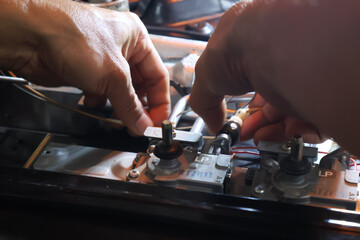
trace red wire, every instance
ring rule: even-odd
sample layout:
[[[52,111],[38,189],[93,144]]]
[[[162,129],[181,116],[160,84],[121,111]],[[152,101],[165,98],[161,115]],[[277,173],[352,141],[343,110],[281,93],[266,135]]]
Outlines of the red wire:
[[[318,151],[318,153],[323,154],[328,154],[328,152]]]
[[[356,161],[352,158],[349,159],[353,162],[354,170],[357,171],[357,165]]]

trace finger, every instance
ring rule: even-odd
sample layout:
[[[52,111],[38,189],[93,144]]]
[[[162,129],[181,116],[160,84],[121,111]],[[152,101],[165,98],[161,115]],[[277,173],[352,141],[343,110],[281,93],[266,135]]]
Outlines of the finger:
[[[125,59],[121,59],[119,65],[117,66],[121,66],[115,70],[110,74],[109,74],[103,79],[105,92],[106,95],[109,99],[113,107],[114,111],[114,116],[119,119],[122,120],[129,131],[133,135],[142,135],[148,126],[153,126],[153,123],[149,116],[146,113],[140,101],[137,96],[133,87],[131,83],[131,79],[129,66]]]
[[[194,85],[191,91],[191,94],[189,100],[189,104],[194,111],[201,117],[203,118],[205,122],[210,133],[215,134],[221,129],[224,124],[225,120],[226,108],[226,104],[223,96],[219,96],[213,95],[206,91],[203,91],[203,89],[200,85],[199,81],[195,81]]]
[[[304,142],[311,143],[321,143],[326,140],[326,137],[320,134],[317,128],[313,125],[309,123],[292,118],[291,119],[290,117],[285,119],[285,134],[289,139],[295,135],[299,135],[303,137]]]
[[[144,87],[144,83],[141,76],[140,75],[136,69],[136,66],[130,66],[131,70],[131,75],[133,86],[138,97],[144,107],[146,108],[148,107],[147,96],[146,88]]]
[[[249,103],[249,108],[263,107],[264,106],[266,102],[260,94],[256,93],[256,95],[254,99]]]
[[[284,115],[271,105],[267,103],[266,103],[262,109],[254,113],[247,118],[245,120],[241,128],[240,139],[243,140],[247,140],[252,138],[257,130],[266,126],[267,125],[279,122],[284,118]]]
[[[101,107],[105,106],[107,99],[106,97],[102,96],[100,96],[88,93],[84,93],[84,106],[92,108],[95,107]]]
[[[134,53],[134,55],[131,59],[131,64],[135,64],[137,74],[139,74],[142,80],[143,86],[146,92],[148,108],[148,112],[151,118],[156,126],[160,126],[164,119],[168,118],[170,111],[169,75],[167,70],[152,43],[149,37],[147,36],[146,40],[142,46],[140,45]]]
[[[288,140],[287,136],[284,135],[285,129],[284,122],[281,121],[273,124],[267,125],[261,128],[256,131],[253,138],[256,145],[261,141],[283,142],[284,142]]]
[[[196,79],[190,93],[189,104],[193,111],[195,111],[199,116],[203,118],[210,133],[216,134],[220,130],[224,124],[226,115],[226,104],[224,100],[224,95],[220,94],[214,90],[214,86],[219,83],[210,83],[212,82],[207,75],[208,74],[207,67],[208,67],[205,61],[207,54],[204,52],[196,64]]]

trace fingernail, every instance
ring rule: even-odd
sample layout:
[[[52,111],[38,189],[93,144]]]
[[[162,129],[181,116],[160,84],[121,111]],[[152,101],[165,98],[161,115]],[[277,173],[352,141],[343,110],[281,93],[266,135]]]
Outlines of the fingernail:
[[[137,121],[135,125],[137,129],[137,133],[142,136],[145,131],[147,127],[152,126],[153,126],[153,123],[151,119],[144,113]]]

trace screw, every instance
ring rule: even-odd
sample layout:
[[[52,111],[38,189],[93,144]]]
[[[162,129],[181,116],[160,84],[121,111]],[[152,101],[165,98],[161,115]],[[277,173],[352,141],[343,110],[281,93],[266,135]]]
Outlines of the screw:
[[[128,176],[129,178],[134,179],[138,177],[139,177],[140,174],[138,170],[134,169],[133,169],[129,171]]]
[[[291,149],[291,141],[290,141],[286,143],[281,146],[283,150],[288,151],[292,150]]]
[[[259,194],[263,194],[265,191],[262,185],[257,185],[254,189],[255,193]]]

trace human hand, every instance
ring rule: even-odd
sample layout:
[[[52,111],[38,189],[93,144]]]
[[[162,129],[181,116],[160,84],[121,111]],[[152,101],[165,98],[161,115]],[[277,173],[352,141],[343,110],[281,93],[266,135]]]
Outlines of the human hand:
[[[105,103],[108,97],[114,109],[114,117],[121,119],[133,135],[142,135],[147,126],[155,125],[160,126],[162,121],[168,117],[170,111],[169,80],[168,72],[153,45],[145,27],[136,15],[126,12],[118,12],[89,6],[69,1],[46,1],[38,0],[28,4],[26,13],[21,12],[21,6],[27,3],[19,1],[13,1],[12,6],[8,6],[7,12],[15,13],[17,17],[13,22],[10,39],[8,39],[8,48],[13,56],[8,58],[7,67],[18,75],[34,83],[47,86],[56,86],[65,85],[74,86],[83,90],[85,94],[85,105],[92,106]],[[10,42],[23,37],[27,37],[27,41],[15,44]],[[10,15],[5,19],[9,22]]]
[[[236,4],[222,16],[204,51],[198,60],[195,67],[195,75],[196,79],[191,90],[189,104],[195,112],[199,114],[204,120],[209,131],[215,134],[221,129],[225,121],[226,107],[224,100],[224,95],[239,95],[247,92],[253,89],[252,85],[248,82],[242,67],[242,60],[239,51],[240,46],[230,42],[234,34],[234,29],[236,22],[236,12],[242,8],[247,6],[246,2],[241,1],[240,3]]]
[[[243,123],[240,135],[240,139],[243,140],[253,139],[256,145],[260,140],[267,141],[284,142],[296,135],[300,135],[305,142],[314,143],[321,143],[327,139],[326,135],[321,134],[315,126],[311,124],[289,116],[283,113],[266,101],[258,94],[257,94],[253,101],[249,104],[249,108],[261,108],[261,109],[253,113],[246,118]]]
[[[257,91],[269,104],[264,104],[263,109],[246,120],[242,128],[244,138],[267,138],[273,133],[284,132],[279,136],[288,137],[294,132],[310,135],[309,141],[322,141],[324,135],[333,137],[337,142],[355,153],[358,149],[356,142],[360,129],[353,116],[358,104],[351,96],[355,96],[359,85],[358,78],[360,74],[359,68],[355,66],[358,58],[355,54],[360,51],[359,45],[356,41],[360,40],[360,34],[356,34],[356,23],[360,20],[356,12],[360,7],[359,2],[351,0],[344,2],[319,0],[315,1],[256,0],[252,1],[241,1],[225,13],[209,41],[208,45],[197,63],[195,69],[196,79],[190,97],[190,105],[205,121],[209,130],[216,134],[221,128],[225,119],[225,105],[223,100],[225,95],[240,95],[250,91]],[[353,117],[344,117],[341,113],[351,113]]]

